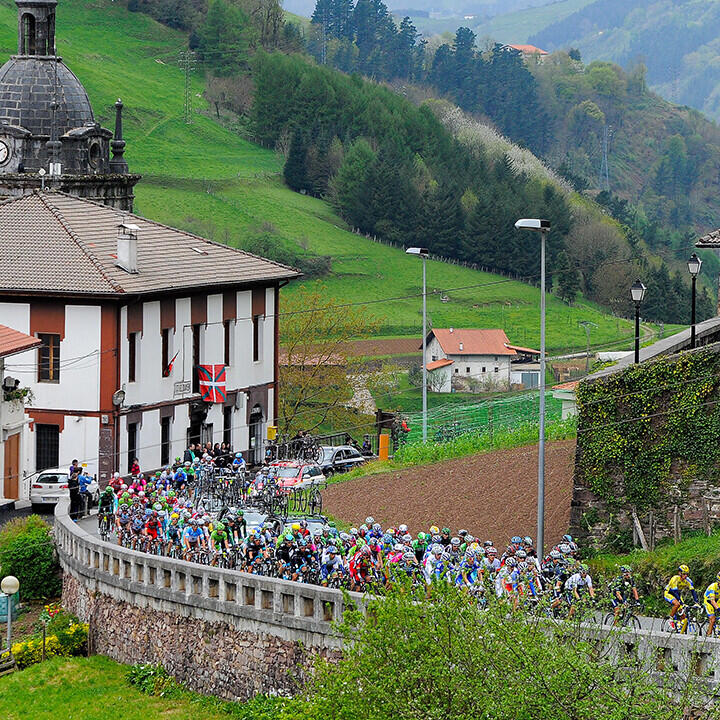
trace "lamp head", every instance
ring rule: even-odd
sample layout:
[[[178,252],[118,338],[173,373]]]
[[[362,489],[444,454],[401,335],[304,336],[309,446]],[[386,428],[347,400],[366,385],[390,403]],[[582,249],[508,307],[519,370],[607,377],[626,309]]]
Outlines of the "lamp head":
[[[631,296],[634,303],[638,305],[643,301],[646,290],[646,286],[638,279],[631,287]]]
[[[0,590],[7,595],[13,595],[19,590],[20,584],[18,580],[15,576],[9,575],[4,577],[0,583]]]
[[[415,247],[411,247],[406,249],[406,254],[416,255],[423,258],[428,258],[429,254],[429,250],[427,248]]]
[[[696,278],[699,275],[702,264],[702,260],[698,257],[696,253],[693,253],[687,263],[688,269],[690,274],[692,278]]]
[[[550,230],[551,224],[549,220],[539,219],[526,219],[519,219],[515,224],[515,228],[521,230],[532,230],[536,231],[547,232]]]

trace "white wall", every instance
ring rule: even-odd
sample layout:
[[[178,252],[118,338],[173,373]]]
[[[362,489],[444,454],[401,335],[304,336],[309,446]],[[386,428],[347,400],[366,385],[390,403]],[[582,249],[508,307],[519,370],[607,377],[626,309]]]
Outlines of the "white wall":
[[[453,365],[451,365],[428,372],[429,384],[429,390],[441,393],[450,393],[452,390],[451,378]]]

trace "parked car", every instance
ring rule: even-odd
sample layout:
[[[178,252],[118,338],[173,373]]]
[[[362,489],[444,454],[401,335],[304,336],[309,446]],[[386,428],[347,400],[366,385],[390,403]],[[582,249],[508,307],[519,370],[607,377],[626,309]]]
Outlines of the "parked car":
[[[278,486],[287,489],[298,487],[303,487],[310,484],[325,481],[325,477],[319,465],[294,461],[277,461],[271,463],[271,467],[276,469],[276,474]]]
[[[367,462],[369,458],[361,454],[359,450],[351,446],[345,445],[336,447],[328,446],[321,447],[322,455],[319,465],[326,477],[328,477],[335,473],[347,472],[358,466]]]
[[[30,491],[30,501],[33,507],[48,504],[56,504],[61,497],[69,497],[68,482],[68,472],[66,468],[52,468],[40,472],[36,478],[32,481]],[[97,504],[99,497],[99,485],[94,477],[88,487],[90,498],[90,504]]]

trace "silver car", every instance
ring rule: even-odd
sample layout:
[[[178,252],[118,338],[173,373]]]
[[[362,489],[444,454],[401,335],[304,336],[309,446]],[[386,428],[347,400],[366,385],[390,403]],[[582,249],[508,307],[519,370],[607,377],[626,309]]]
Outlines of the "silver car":
[[[61,497],[69,497],[68,480],[68,470],[64,468],[52,468],[40,472],[31,482],[30,495],[30,501],[34,509],[38,505],[56,504]],[[99,485],[94,477],[88,487],[88,491],[90,498],[90,504],[96,504],[99,498]]]

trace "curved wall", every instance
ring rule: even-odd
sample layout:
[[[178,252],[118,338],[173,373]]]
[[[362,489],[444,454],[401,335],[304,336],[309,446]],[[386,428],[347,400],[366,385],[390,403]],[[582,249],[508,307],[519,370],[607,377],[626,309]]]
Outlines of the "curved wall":
[[[172,675],[196,691],[234,699],[245,699],[259,692],[295,692],[307,667],[315,655],[338,656],[342,642],[332,631],[331,623],[343,617],[343,594],[338,591],[145,554],[99,540],[71,521],[68,515],[69,500],[60,500],[55,513],[55,534],[63,576],[63,605],[90,625],[90,649],[124,663],[161,663]],[[352,601],[362,605],[362,596],[351,592]]]

